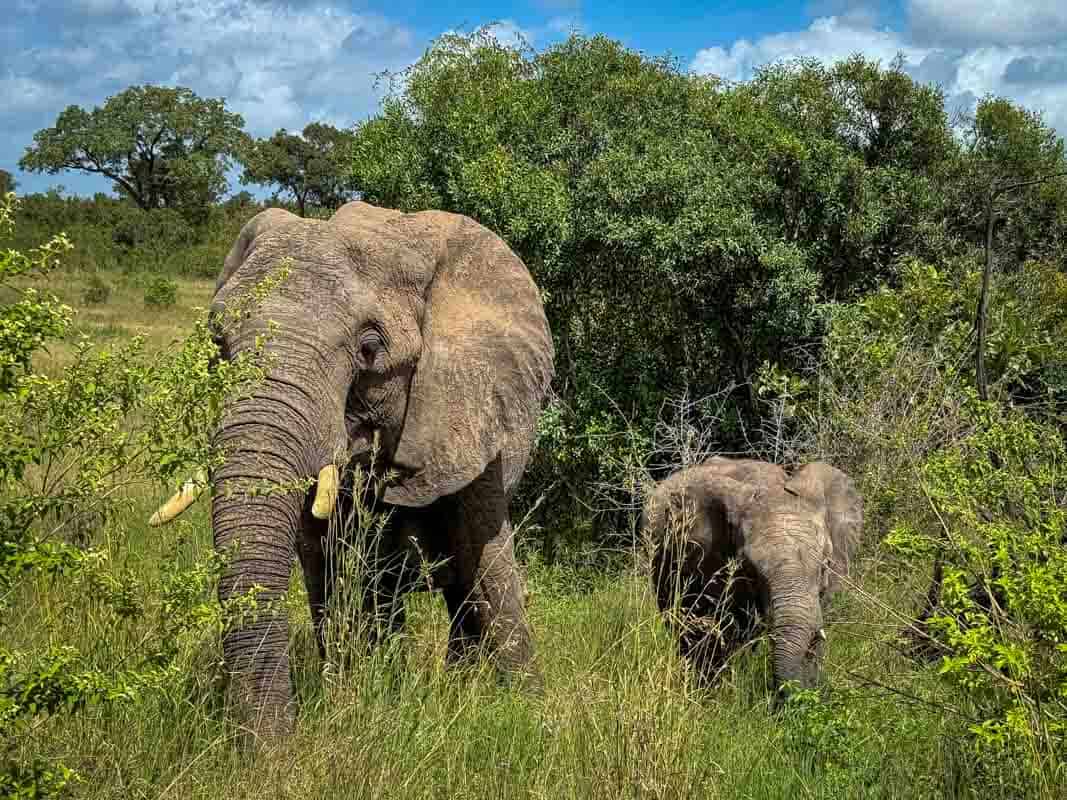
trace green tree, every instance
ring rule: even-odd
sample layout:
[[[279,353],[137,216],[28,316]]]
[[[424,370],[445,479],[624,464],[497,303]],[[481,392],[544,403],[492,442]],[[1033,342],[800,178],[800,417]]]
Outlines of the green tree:
[[[501,234],[529,265],[546,296],[546,308],[556,339],[560,414],[551,417],[554,441],[571,443],[540,455],[563,463],[545,464],[544,480],[574,470],[559,484],[573,487],[618,480],[612,471],[628,445],[618,410],[633,419],[646,440],[664,400],[686,391],[699,398],[747,383],[763,359],[795,360],[820,341],[823,303],[867,290],[894,273],[901,254],[936,249],[939,169],[956,152],[939,92],[918,86],[900,71],[856,58],[831,70],[809,61],[774,66],[737,87],[685,73],[671,58],[650,59],[604,37],[573,37],[540,53],[506,47],[483,33],[444,37],[404,74],[376,117],[358,126],[351,161],[354,183],[374,202],[406,209],[439,207],[471,215]],[[758,421],[759,401],[751,391],[740,391],[721,433],[733,445]]]
[[[281,129],[269,138],[250,142],[242,156],[245,166],[241,179],[242,184],[274,185],[291,194],[297,205],[299,214],[304,217],[308,205],[330,208],[337,208],[351,196],[348,178],[343,160],[348,154],[353,134],[324,123],[308,124],[299,135]]]
[[[17,187],[17,181],[11,173],[0,168],[0,197],[3,197],[10,193],[14,192]]]
[[[977,388],[982,400],[988,399],[988,381],[986,373],[985,355],[988,333],[988,309],[995,256],[995,235],[998,229],[1008,228],[1003,254],[1019,264],[1027,259],[1047,255],[1032,246],[1033,237],[1027,230],[1040,215],[1041,207],[1051,205],[1063,216],[1062,210],[1067,204],[1067,160],[1062,139],[1037,114],[1015,106],[1004,98],[986,97],[979,104],[967,134],[968,182],[984,207],[979,216],[984,235],[984,265],[982,285],[978,300],[975,325],[977,332],[976,355]]]
[[[200,215],[224,193],[227,184],[225,176],[244,139],[242,116],[226,110],[223,99],[201,99],[189,89],[146,85],[130,87],[90,111],[71,105],[59,115],[54,126],[38,131],[19,164],[24,170],[54,174],[67,169],[102,175],[114,181],[116,189],[147,212],[162,207],[176,208],[193,217]]]
[[[948,257],[973,257],[981,245],[973,187],[975,157],[954,130],[939,89],[914,82],[896,61],[887,66],[856,56],[829,67],[809,59],[770,65],[748,82],[733,84],[686,73],[674,59],[647,57],[603,36],[574,36],[541,52],[509,47],[483,32],[443,37],[395,82],[378,115],[358,125],[349,163],[353,182],[369,201],[407,210],[440,208],[470,215],[499,233],[526,262],[541,288],[556,344],[558,404],[544,417],[546,443],[533,461],[531,492],[555,486],[574,495],[577,516],[587,518],[588,486],[618,484],[634,443],[651,441],[659,412],[669,398],[731,394],[724,414],[711,402],[698,425],[715,418],[722,448],[747,447],[760,428],[763,403],[751,382],[765,360],[794,371],[819,355],[831,307],[901,281],[901,266],[914,256],[938,264]],[[1067,199],[1050,198],[1025,246],[1061,261],[1067,234]],[[1013,156],[1003,149],[990,156],[1005,169]]]

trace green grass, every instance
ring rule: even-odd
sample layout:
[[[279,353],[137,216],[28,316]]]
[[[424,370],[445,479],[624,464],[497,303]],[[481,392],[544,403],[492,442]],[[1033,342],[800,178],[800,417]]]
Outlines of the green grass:
[[[88,797],[330,796],[335,797],[754,797],[951,797],[958,782],[967,783],[967,764],[953,737],[959,727],[938,708],[906,703],[847,675],[866,675],[932,699],[936,688],[871,635],[872,616],[854,599],[836,604],[827,670],[833,688],[826,714],[770,713],[765,647],[740,656],[717,690],[702,693],[692,685],[656,613],[645,581],[640,575],[600,576],[589,591],[573,592],[567,570],[531,567],[531,615],[546,685],[542,697],[502,686],[485,667],[443,668],[447,623],[439,597],[422,595],[409,599],[410,621],[404,637],[377,653],[360,657],[344,675],[319,661],[297,576],[291,597],[293,670],[300,707],[297,733],[277,751],[251,759],[235,749],[222,707],[218,644],[204,639],[183,654],[183,679],[142,703],[86,712],[73,722],[51,727],[31,746],[76,768],[87,780],[80,790]],[[130,539],[106,543],[115,563],[144,574],[169,566],[175,531],[148,531],[141,522],[152,505],[146,502],[129,517]],[[62,586],[40,587],[39,613],[70,605],[69,642],[91,651],[94,636],[92,601],[65,595]],[[206,509],[198,507],[184,527],[193,533],[177,551],[179,561],[190,561],[210,545]],[[30,617],[16,632],[16,646],[33,642],[35,625]]]
[[[219,797],[448,798],[933,798],[974,796],[980,766],[960,737],[965,725],[933,674],[902,658],[891,641],[901,622],[891,609],[906,609],[920,594],[927,576],[902,574],[871,552],[859,565],[860,590],[838,596],[830,616],[824,702],[771,713],[766,647],[761,643],[739,654],[717,688],[702,692],[693,684],[658,616],[646,578],[636,563],[630,571],[612,575],[529,563],[530,615],[546,689],[539,697],[501,684],[485,666],[444,669],[447,622],[440,597],[421,594],[409,599],[409,626],[402,637],[375,653],[357,657],[347,671],[319,662],[298,574],[295,570],[290,598],[292,667],[300,709],[296,734],[272,751],[251,756],[236,749],[223,705],[219,643],[208,634],[185,643],[178,679],[134,702],[94,708],[35,730],[24,741],[22,755],[61,759],[85,778],[74,791],[89,798],[215,798]],[[144,522],[163,495],[154,491],[130,497],[129,509],[108,540],[95,542],[109,555],[110,569],[145,577],[199,560],[211,548],[207,503],[200,503],[171,528],[149,529]],[[136,624],[125,630],[123,641],[100,642],[100,610],[85,588],[43,581],[31,587],[30,612],[9,627],[11,648],[39,649],[43,617],[57,620],[50,630],[84,652],[132,648],[152,631]],[[210,282],[179,281],[179,304],[166,310],[144,308],[142,287],[114,278],[108,303],[79,313],[85,330],[113,338],[137,330],[159,348],[181,333],[192,317],[190,306],[208,304]],[[57,289],[75,305],[83,287],[78,278],[57,276]],[[61,369],[66,349],[52,349],[50,369]]]

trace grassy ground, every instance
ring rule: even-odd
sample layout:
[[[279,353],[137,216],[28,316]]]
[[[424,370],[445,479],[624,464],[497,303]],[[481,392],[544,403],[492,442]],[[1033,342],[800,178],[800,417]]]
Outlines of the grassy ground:
[[[165,308],[146,305],[144,300],[146,276],[101,272],[97,274],[110,291],[105,302],[86,303],[84,298],[89,282],[89,273],[61,273],[53,276],[45,286],[62,301],[76,309],[74,334],[83,333],[104,344],[137,335],[144,336],[149,351],[160,350],[187,333],[196,315],[195,309],[208,307],[214,290],[214,280],[174,279],[177,286],[176,304]],[[50,348],[51,361],[39,361],[39,368],[47,369],[52,365],[61,366],[70,349],[61,344]]]
[[[775,714],[769,710],[767,650],[761,643],[739,655],[717,689],[701,692],[691,683],[655,610],[638,558],[629,574],[613,575],[529,563],[530,612],[546,686],[541,697],[502,686],[483,668],[443,669],[447,622],[440,597],[423,595],[409,599],[409,626],[402,639],[372,655],[358,657],[347,671],[319,662],[298,578],[291,596],[293,671],[301,710],[296,734],[275,751],[252,759],[235,750],[221,703],[220,647],[210,635],[184,645],[180,678],[141,701],[85,711],[72,722],[45,726],[26,742],[26,752],[60,757],[86,778],[77,791],[91,798],[339,797],[410,798],[811,798],[971,796],[976,763],[959,737],[962,726],[930,673],[917,671],[890,643],[899,622],[891,611],[919,593],[926,576],[906,576],[869,553],[860,566],[860,589],[838,597],[830,614],[826,701]],[[143,523],[162,497],[148,494],[134,498],[122,538],[100,542],[115,570],[147,576],[201,559],[211,546],[206,504],[195,505],[178,526],[151,530]],[[207,306],[211,282],[181,282],[177,307],[167,310],[144,308],[142,287],[113,277],[109,301],[79,314],[79,326],[101,338],[144,332],[152,346],[163,347],[189,324],[194,306]],[[14,648],[39,646],[40,615],[58,618],[63,640],[91,653],[99,639],[98,609],[83,588],[41,582],[26,617],[11,627]],[[58,289],[82,309],[80,281],[67,278]],[[119,646],[130,646],[152,630],[134,625]],[[53,349],[51,369],[62,368],[63,347]]]

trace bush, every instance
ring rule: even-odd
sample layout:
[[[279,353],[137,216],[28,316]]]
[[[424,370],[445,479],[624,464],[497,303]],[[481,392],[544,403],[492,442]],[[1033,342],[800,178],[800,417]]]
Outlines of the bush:
[[[99,194],[92,198],[66,197],[51,193],[22,196],[17,211],[17,224],[12,236],[15,249],[26,249],[63,231],[79,245],[64,258],[63,268],[72,272],[121,271],[137,275],[150,274],[214,278],[242,225],[262,207],[245,199],[215,207],[195,226],[173,210],[161,209],[149,214],[133,206],[130,202]]]
[[[148,247],[155,249],[170,249],[187,246],[195,240],[195,229],[179,212],[169,209],[159,209],[149,212],[130,206],[112,227],[112,236],[115,243],[125,248]]]
[[[111,289],[110,285],[101,278],[98,274],[94,273],[90,277],[82,294],[83,302],[88,305],[102,304],[106,302],[110,295]]]
[[[974,400],[963,405],[963,417],[972,429],[968,435],[937,452],[924,465],[921,485],[937,512],[942,527],[918,535],[904,523],[892,531],[888,543],[907,553],[936,548],[944,573],[934,607],[926,611],[926,629],[942,653],[938,673],[962,689],[975,707],[975,721],[968,729],[982,750],[994,756],[993,763],[1012,762],[1023,769],[1015,781],[1037,783],[1063,769],[1067,755],[1067,538],[1067,503],[1062,492],[1067,484],[1067,452],[1057,431],[1018,412]]]
[[[556,348],[558,405],[549,423],[568,443],[563,457],[540,447],[534,455],[523,503],[551,493],[541,510],[564,512],[544,525],[565,528],[597,502],[587,488],[612,482],[631,428],[650,439],[658,411],[668,398],[713,396],[750,383],[764,359],[795,372],[822,346],[828,303],[861,297],[883,282],[897,284],[905,260],[966,254],[983,240],[970,216],[979,187],[959,176],[992,173],[992,166],[972,170],[975,153],[962,148],[939,89],[913,81],[897,63],[885,66],[857,57],[829,67],[809,59],[762,68],[751,82],[732,84],[687,74],[674,59],[646,57],[602,36],[574,36],[541,52],[507,46],[483,31],[442,37],[397,82],[378,115],[358,125],[349,166],[367,201],[407,210],[438,208],[470,215],[500,234],[528,265],[543,294]],[[752,433],[760,435],[762,404],[753,390],[732,392],[719,434],[728,448],[745,448]],[[1049,213],[1026,252],[1062,252],[1065,217]],[[1049,208],[1067,206],[1067,180],[1047,187]],[[992,158],[1001,174],[1025,155],[1004,148]],[[1055,148],[1044,148],[1041,165],[1056,157]],[[1028,121],[1038,139],[1049,131]]]
[[[144,294],[144,301],[146,306],[150,307],[167,308],[172,306],[176,303],[177,295],[177,283],[163,276],[158,276],[151,279],[146,286]]]
[[[912,651],[935,658],[937,674],[953,691],[944,697],[980,757],[975,766],[989,793],[1030,794],[1062,782],[1067,744],[1067,511],[1067,456],[1055,390],[1036,403],[1006,403],[1020,384],[1030,384],[1061,358],[1063,278],[1034,263],[997,279],[990,314],[990,385],[995,401],[980,402],[975,385],[973,323],[981,272],[964,260],[940,269],[918,261],[906,265],[900,288],[883,287],[860,302],[834,309],[827,343],[816,370],[802,381],[770,383],[793,402],[792,426],[813,428],[812,449],[860,478],[869,515],[868,533],[882,532],[884,551],[895,558],[902,585],[919,595],[919,584],[937,563],[926,606],[908,610],[919,617],[905,628]]]

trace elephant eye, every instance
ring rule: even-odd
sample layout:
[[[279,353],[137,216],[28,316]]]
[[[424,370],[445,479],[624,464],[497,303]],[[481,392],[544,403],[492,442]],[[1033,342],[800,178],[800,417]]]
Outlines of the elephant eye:
[[[380,332],[375,329],[367,329],[361,336],[359,345],[361,355],[367,364],[374,364],[380,350],[384,349],[384,340]]]

